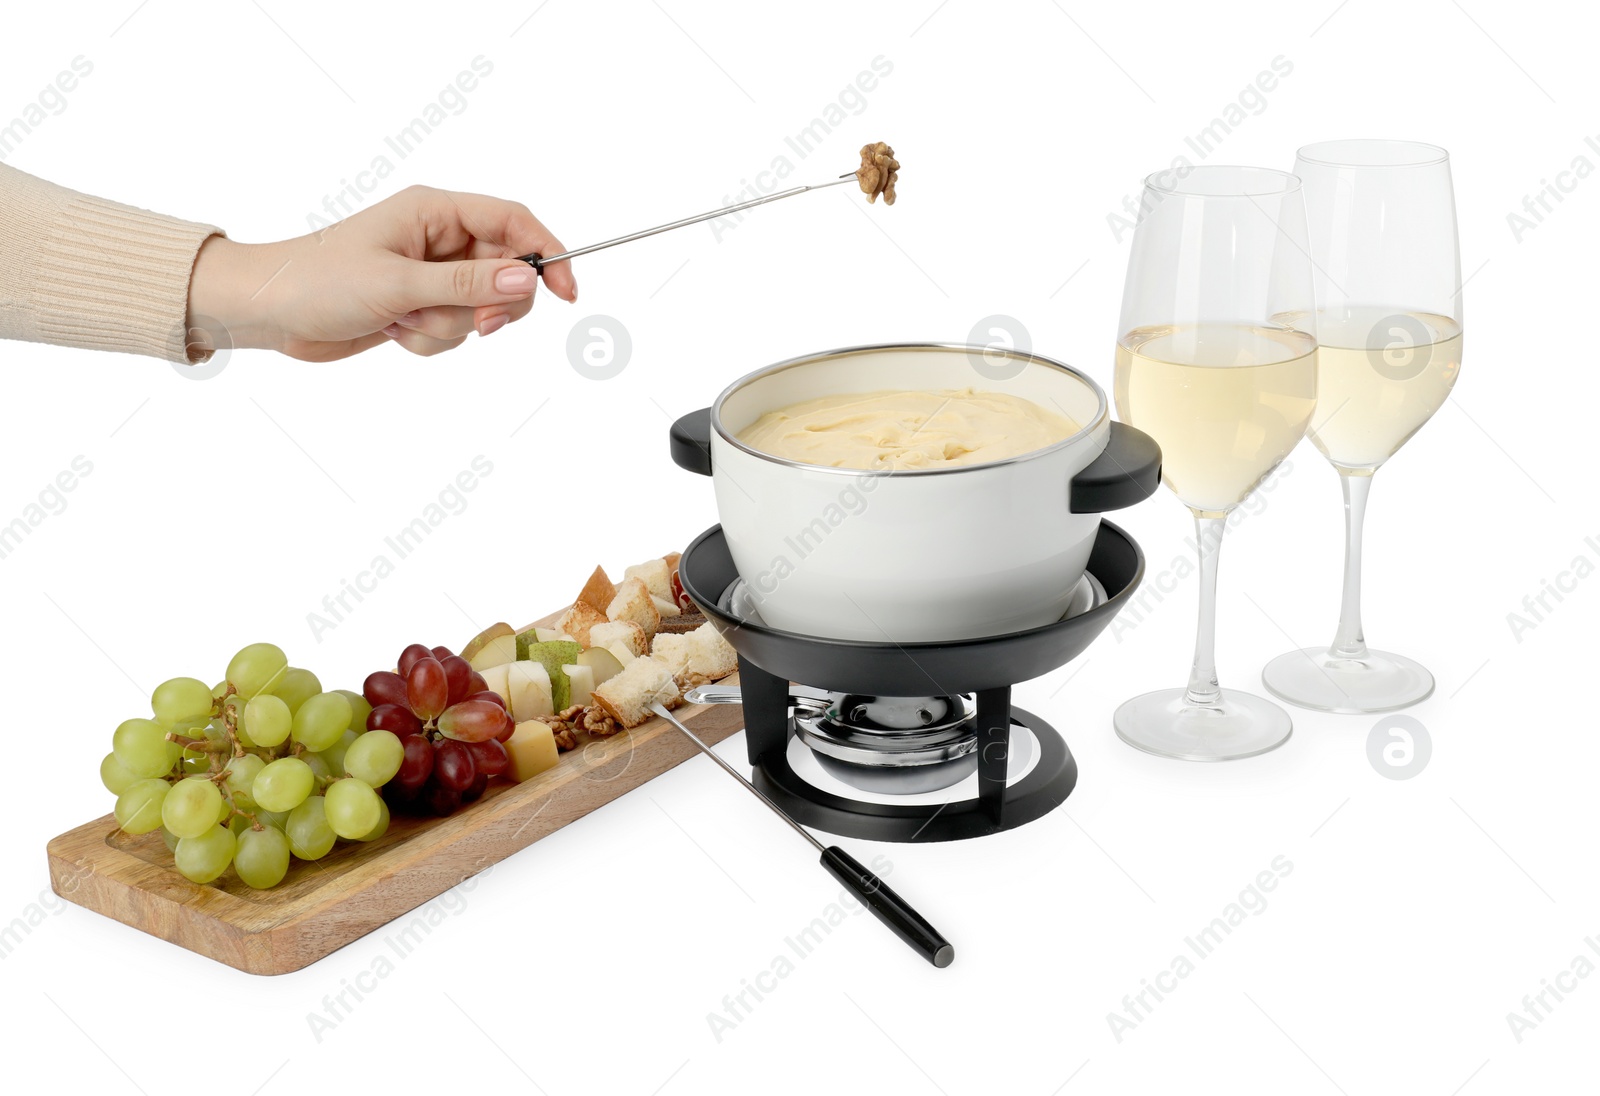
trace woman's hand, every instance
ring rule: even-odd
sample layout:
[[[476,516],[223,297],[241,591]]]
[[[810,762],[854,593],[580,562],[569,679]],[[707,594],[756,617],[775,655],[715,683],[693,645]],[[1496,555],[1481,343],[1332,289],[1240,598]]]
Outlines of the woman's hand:
[[[557,254],[566,249],[523,205],[485,196],[413,186],[318,233],[277,243],[248,245],[213,236],[200,247],[190,283],[189,327],[202,330],[219,346],[268,348],[308,362],[344,358],[391,340],[422,356],[457,347],[474,330],[484,337],[530,311],[539,273],[514,257],[530,253]],[[542,274],[550,290],[571,303],[578,291],[568,262],[547,266]]]

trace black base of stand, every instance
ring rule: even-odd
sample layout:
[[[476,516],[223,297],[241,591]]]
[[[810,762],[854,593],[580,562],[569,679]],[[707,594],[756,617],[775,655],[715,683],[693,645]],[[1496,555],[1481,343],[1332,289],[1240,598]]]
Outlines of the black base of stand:
[[[788,714],[788,682],[740,656],[740,681],[746,725],[747,750],[756,786],[795,820],[837,835],[884,841],[925,842],[962,839],[1000,832],[1038,818],[1057,806],[1072,792],[1077,779],[1077,766],[1063,738],[1042,719],[1010,706],[1010,685],[976,690],[978,796],[936,807],[925,804],[889,804],[845,798],[817,787],[795,772],[786,757],[795,726]],[[1008,786],[1007,773],[1012,723],[1023,725],[1036,736],[1039,759],[1026,777]]]
[[[784,751],[755,764],[753,783],[797,822],[840,836],[892,842],[931,842],[966,839],[996,833],[1033,821],[1060,805],[1076,786],[1077,765],[1063,738],[1040,718],[1019,709],[1011,709],[1010,720],[1033,733],[1040,756],[1025,778],[1007,788],[1001,779],[999,797],[992,792],[993,784],[984,780],[980,754],[980,796],[937,806],[876,803],[844,798],[815,787],[792,769]]]
[[[1011,684],[1039,677],[1080,655],[1129,599],[1143,577],[1144,557],[1132,539],[1110,522],[1102,521],[1087,568],[1105,590],[1105,600],[1092,608],[1049,625],[1010,634],[944,642],[878,643],[803,636],[737,617],[721,604],[724,594],[739,577],[720,526],[703,533],[683,552],[678,573],[684,589],[738,653],[748,755],[756,786],[796,821],[834,834],[883,841],[918,842],[962,839],[1000,832],[1041,817],[1060,804],[1076,786],[1077,766],[1063,738],[1043,720],[1010,706]],[[794,730],[789,710],[790,681],[830,690],[891,697],[975,695],[978,796],[942,805],[880,803],[846,798],[818,788],[793,771],[786,756]],[[1039,760],[1023,779],[1007,784],[1008,752],[1013,725],[1028,728],[1038,742]]]

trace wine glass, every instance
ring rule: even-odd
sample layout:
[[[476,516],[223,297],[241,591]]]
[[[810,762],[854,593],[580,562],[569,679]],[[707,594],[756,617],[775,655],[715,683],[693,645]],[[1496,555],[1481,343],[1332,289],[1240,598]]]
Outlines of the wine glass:
[[[1143,219],[1135,231],[1124,293],[1115,371],[1115,399],[1120,418],[1155,437],[1163,452],[1163,481],[1194,514],[1199,552],[1200,608],[1195,655],[1188,686],[1140,695],[1117,708],[1113,724],[1122,740],[1149,753],[1190,760],[1224,760],[1258,755],[1284,743],[1293,731],[1288,713],[1267,699],[1219,686],[1214,657],[1217,560],[1228,514],[1286,457],[1304,435],[1316,404],[1316,337],[1308,330],[1313,292],[1300,180],[1286,172],[1250,167],[1201,166],[1158,173],[1144,180]]]
[[[1359,613],[1363,515],[1375,471],[1427,422],[1448,397],[1459,370],[1462,344],[1461,281],[1451,174],[1447,151],[1434,145],[1403,141],[1339,140],[1300,148],[1295,171],[1303,180],[1318,310],[1314,324],[1318,339],[1318,403],[1308,435],[1339,473],[1347,518],[1343,593],[1337,633],[1331,645],[1286,653],[1269,662],[1262,673],[1265,686],[1275,696],[1305,708],[1340,713],[1380,712],[1406,707],[1432,694],[1433,676],[1415,660],[1366,647]]]

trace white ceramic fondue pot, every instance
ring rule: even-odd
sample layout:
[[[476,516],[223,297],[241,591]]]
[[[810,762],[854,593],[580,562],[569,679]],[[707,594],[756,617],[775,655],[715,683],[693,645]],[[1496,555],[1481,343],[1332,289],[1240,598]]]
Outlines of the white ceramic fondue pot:
[[[1159,483],[1160,450],[1147,435],[1110,419],[1106,395],[1089,377],[1062,363],[1032,353],[946,344],[892,344],[847,348],[791,359],[747,375],[725,388],[712,407],[684,416],[672,428],[673,456],[679,465],[712,476],[719,517],[736,567],[767,626],[816,637],[903,643],[968,639],[1044,626],[1061,619],[1088,560],[1102,513],[1148,498]],[[823,396],[870,391],[965,388],[1009,393],[1058,412],[1081,427],[1064,441],[1006,460],[964,466],[884,472],[808,465],[766,454],[738,440],[737,435],[766,412]]]

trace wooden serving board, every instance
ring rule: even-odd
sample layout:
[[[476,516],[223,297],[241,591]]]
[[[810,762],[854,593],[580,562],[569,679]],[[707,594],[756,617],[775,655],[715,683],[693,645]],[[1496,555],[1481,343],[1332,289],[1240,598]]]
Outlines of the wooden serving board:
[[[213,884],[194,884],[177,872],[159,830],[138,836],[123,834],[110,814],[53,838],[48,845],[51,886],[60,897],[248,973],[270,975],[297,971],[446,891],[473,875],[698,754],[696,747],[661,718],[605,739],[580,734],[577,748],[562,755],[559,765],[519,785],[494,780],[480,800],[446,818],[395,817],[385,836],[369,843],[341,841],[320,861],[293,860],[284,882],[263,892],[244,885],[231,870]],[[674,713],[710,745],[742,730],[742,709],[736,705],[684,705]]]

